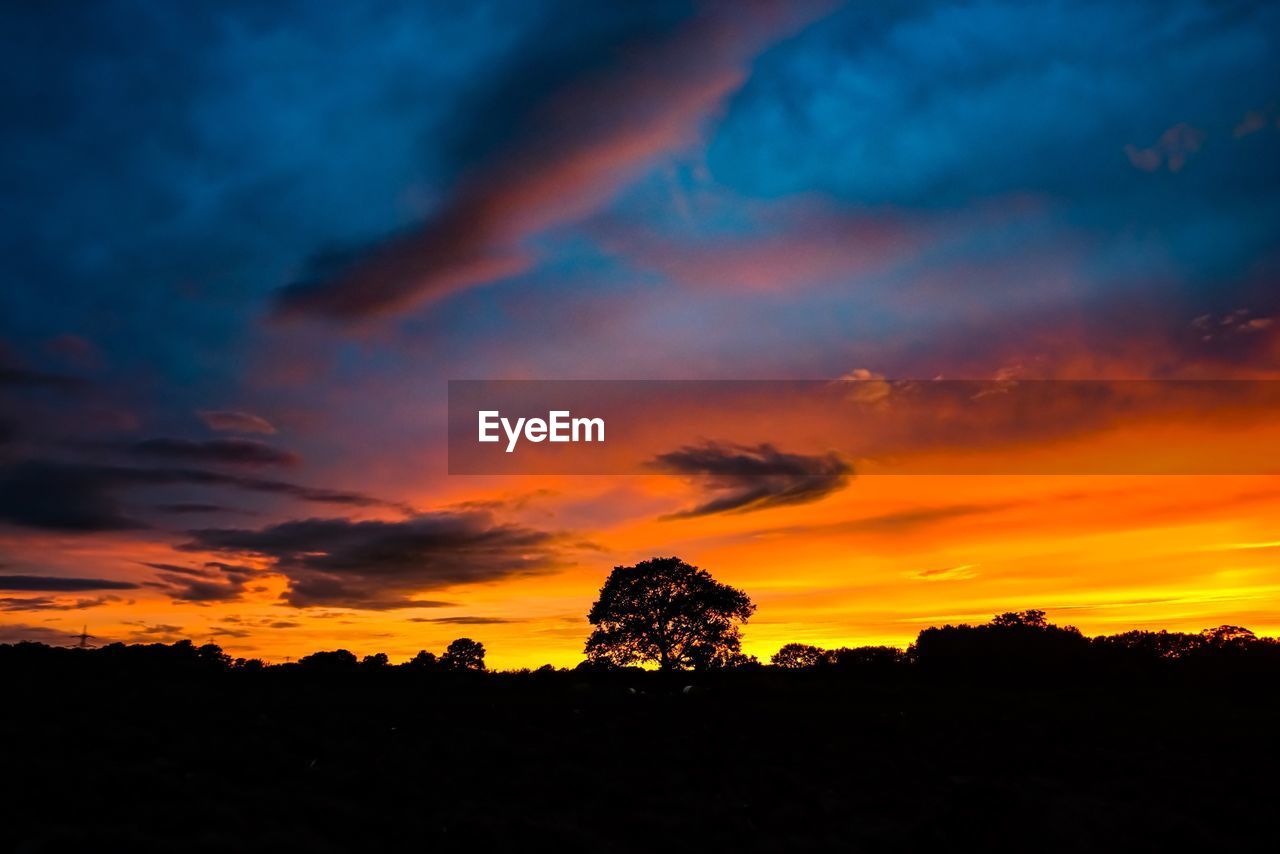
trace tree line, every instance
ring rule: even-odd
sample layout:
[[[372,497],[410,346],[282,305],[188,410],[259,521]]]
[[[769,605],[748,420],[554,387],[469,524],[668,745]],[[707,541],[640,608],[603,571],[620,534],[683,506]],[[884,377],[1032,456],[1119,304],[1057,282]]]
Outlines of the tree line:
[[[764,664],[741,650],[741,630],[756,608],[747,593],[715,580],[710,573],[674,557],[660,557],[612,569],[587,617],[593,629],[584,646],[585,660],[574,669],[582,673],[655,668],[660,672],[757,670],[798,671],[854,671],[873,676],[911,670],[926,673],[976,674],[983,671],[1060,674],[1065,670],[1103,667],[1136,668],[1182,663],[1255,664],[1280,667],[1280,639],[1259,637],[1247,628],[1226,624],[1194,633],[1137,630],[1090,638],[1074,627],[1050,624],[1043,610],[1033,609],[997,614],[987,623],[926,628],[907,649],[884,646],[827,649],[804,643],[786,643]],[[106,668],[206,671],[283,669],[326,674],[371,671],[477,673],[486,671],[484,644],[466,637],[452,641],[439,656],[423,649],[403,664],[392,665],[385,652],[359,657],[345,649],[316,652],[286,664],[268,665],[258,659],[232,658],[214,643],[197,646],[188,640],[170,644],[127,645],[116,643],[97,649],[49,647],[35,642],[0,646],[0,668],[92,662]],[[547,664],[539,672],[555,671]]]

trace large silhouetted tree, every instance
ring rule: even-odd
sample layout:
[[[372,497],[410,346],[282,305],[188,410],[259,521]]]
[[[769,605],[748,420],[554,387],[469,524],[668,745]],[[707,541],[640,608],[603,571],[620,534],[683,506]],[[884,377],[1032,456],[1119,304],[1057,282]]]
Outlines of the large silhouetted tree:
[[[746,593],[714,580],[708,572],[690,565],[676,557],[648,559],[635,565],[614,567],[587,617],[595,627],[586,644],[586,653],[592,661],[607,661],[618,666],[655,661],[663,671],[693,667],[700,669],[728,664],[741,658],[740,626],[756,609]]]

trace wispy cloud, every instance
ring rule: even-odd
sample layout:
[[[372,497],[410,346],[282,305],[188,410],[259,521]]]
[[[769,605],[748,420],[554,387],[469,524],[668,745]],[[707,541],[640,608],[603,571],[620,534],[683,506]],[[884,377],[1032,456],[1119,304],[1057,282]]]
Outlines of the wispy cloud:
[[[693,477],[712,497],[694,507],[667,515],[667,519],[684,519],[721,513],[744,513],[817,501],[845,487],[853,475],[853,466],[836,454],[812,455],[785,453],[768,444],[748,446],[709,442],[699,446],[688,446],[659,455],[650,464],[654,470]]]
[[[435,215],[419,229],[351,256],[326,259],[312,277],[288,287],[280,294],[277,310],[280,315],[314,314],[349,322],[402,310],[417,303],[518,273],[533,264],[525,241],[534,234],[581,217],[599,208],[660,154],[680,148],[696,139],[702,121],[745,80],[748,61],[767,45],[816,17],[824,5],[747,0],[711,5],[672,31],[615,46],[611,67],[590,69],[542,94],[528,96],[534,107],[495,154],[463,178]]]
[[[287,602],[298,607],[325,605],[379,610],[399,608],[440,607],[448,603],[414,598],[419,592],[551,571],[565,562],[558,549],[567,544],[560,535],[512,524],[499,523],[488,512],[426,513],[402,521],[356,520],[341,518],[316,518],[287,522],[258,529],[208,529],[193,531],[185,550],[247,554],[270,558],[275,569],[288,577]]]
[[[911,577],[921,580],[930,581],[945,581],[970,579],[976,577],[978,564],[963,564],[950,567],[919,570],[911,573]]]

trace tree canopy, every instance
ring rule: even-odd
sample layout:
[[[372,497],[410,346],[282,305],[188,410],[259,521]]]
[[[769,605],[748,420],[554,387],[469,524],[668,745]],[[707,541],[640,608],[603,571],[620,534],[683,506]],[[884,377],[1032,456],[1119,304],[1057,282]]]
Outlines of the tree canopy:
[[[716,581],[709,573],[674,557],[648,559],[633,566],[616,566],[609,575],[587,617],[595,628],[586,643],[586,653],[592,661],[604,661],[619,666],[656,662],[661,670],[716,668],[742,659],[740,627],[756,609],[745,592]]]
[[[822,661],[826,651],[816,646],[800,643],[787,643],[772,656],[771,663],[776,666],[786,669],[802,669],[815,666]]]
[[[450,643],[439,660],[441,665],[448,669],[482,671],[486,669],[485,660],[485,649],[482,643],[468,638],[458,638]]]

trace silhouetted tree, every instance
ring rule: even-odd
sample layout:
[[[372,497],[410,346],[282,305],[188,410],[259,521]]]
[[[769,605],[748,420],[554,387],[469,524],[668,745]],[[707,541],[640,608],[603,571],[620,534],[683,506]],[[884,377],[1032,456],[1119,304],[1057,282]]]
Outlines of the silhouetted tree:
[[[1117,634],[1092,638],[1091,644],[1105,656],[1113,660],[1139,661],[1175,660],[1184,658],[1205,646],[1205,639],[1200,635],[1162,630],[1156,632],[1140,630],[1133,630]]]
[[[741,654],[740,623],[747,621],[756,608],[744,592],[715,581],[710,574],[675,557],[650,559],[629,567],[614,567],[587,617],[595,629],[586,642],[586,654],[593,660],[606,660],[621,666],[643,662],[656,662],[663,671],[692,667],[702,669],[733,664]]]
[[[364,668],[373,670],[385,668],[389,666],[389,659],[386,653],[379,652],[379,653],[368,655],[363,658],[360,665]]]
[[[1091,643],[1075,627],[1049,625],[1042,610],[1028,610],[997,615],[988,624],[933,627],[922,630],[908,652],[913,662],[934,673],[1040,678],[1084,665]]]
[[[781,647],[771,658],[771,664],[786,669],[801,669],[813,667],[822,660],[825,652],[821,647],[800,643],[788,643]]]
[[[1044,611],[1039,609],[1031,609],[1023,611],[1009,612],[994,616],[991,621],[990,626],[1002,628],[1024,627],[1033,628],[1047,628],[1049,625]]]
[[[1224,625],[1213,628],[1205,629],[1199,634],[1208,645],[1219,648],[1244,646],[1257,640],[1255,633],[1244,627],[1232,625]]]
[[[819,662],[821,665],[856,671],[869,675],[886,675],[905,662],[906,656],[904,652],[896,647],[882,646],[864,646],[853,648],[844,647],[824,652]]]
[[[349,651],[344,649],[340,650],[315,652],[299,659],[298,665],[304,669],[319,672],[339,672],[356,669],[357,664],[357,657]]]
[[[421,649],[415,656],[404,664],[405,667],[416,670],[431,670],[437,667],[438,662],[436,656],[432,653]]]
[[[451,642],[440,659],[441,665],[448,669],[455,670],[461,670],[482,671],[486,669],[484,661],[485,651],[483,644],[468,638],[460,638]]]

